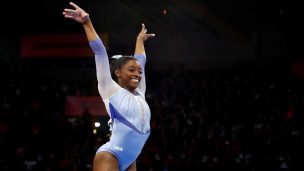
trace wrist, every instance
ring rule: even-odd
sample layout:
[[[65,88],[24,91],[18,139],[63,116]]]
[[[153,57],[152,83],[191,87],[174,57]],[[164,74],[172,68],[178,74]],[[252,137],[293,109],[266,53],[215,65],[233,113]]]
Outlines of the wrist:
[[[144,37],[140,36],[137,36],[137,41],[141,41],[144,42]]]
[[[80,23],[84,24],[88,24],[90,20],[89,14],[87,14],[87,15],[83,17],[83,21]]]

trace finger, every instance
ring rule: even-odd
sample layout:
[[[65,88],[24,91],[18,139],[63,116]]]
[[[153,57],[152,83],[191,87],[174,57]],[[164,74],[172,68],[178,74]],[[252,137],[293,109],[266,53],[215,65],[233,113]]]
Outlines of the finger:
[[[63,12],[63,15],[69,15],[69,13],[65,12]]]
[[[64,11],[69,13],[73,13],[77,10],[71,9],[64,9]]]
[[[155,34],[146,34],[147,37],[155,37]]]
[[[78,9],[76,8],[81,8],[79,6],[72,2],[70,2],[70,6],[71,4],[74,8]]]
[[[64,15],[64,17],[69,19],[73,19],[73,16],[69,15]]]
[[[70,16],[72,17],[75,13],[71,12],[63,12],[63,15]]]
[[[145,29],[145,25],[146,24],[142,23],[142,31],[146,30]]]

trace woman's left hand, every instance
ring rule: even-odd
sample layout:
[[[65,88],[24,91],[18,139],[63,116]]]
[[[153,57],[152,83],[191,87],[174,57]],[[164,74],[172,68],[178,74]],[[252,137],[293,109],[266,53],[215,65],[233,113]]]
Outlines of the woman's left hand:
[[[148,38],[155,37],[155,34],[149,34],[147,33],[147,29],[146,29],[144,24],[142,24],[142,28],[137,37],[137,39],[139,39],[143,41],[146,41]]]

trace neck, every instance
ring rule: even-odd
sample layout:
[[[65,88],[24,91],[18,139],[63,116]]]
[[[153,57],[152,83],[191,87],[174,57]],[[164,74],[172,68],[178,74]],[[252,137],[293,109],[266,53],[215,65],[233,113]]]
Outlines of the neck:
[[[127,89],[130,93],[135,94],[136,94],[136,89],[133,90]]]
[[[127,87],[122,85],[123,84],[119,84],[120,86],[121,87],[129,91],[130,93],[135,94],[136,94],[136,89],[131,89]]]

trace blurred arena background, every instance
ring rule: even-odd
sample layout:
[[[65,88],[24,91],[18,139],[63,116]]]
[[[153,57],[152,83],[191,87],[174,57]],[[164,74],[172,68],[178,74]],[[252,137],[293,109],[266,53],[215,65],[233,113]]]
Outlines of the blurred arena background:
[[[304,97],[303,90],[304,68],[302,10],[298,2],[282,0],[243,0],[100,0],[74,1],[89,13],[96,29],[106,44],[109,55],[133,53],[136,35],[143,21],[150,32],[156,34],[156,38],[146,43],[147,61],[147,99],[151,107],[152,115],[151,123],[152,133],[138,161],[138,171],[155,171],[202,170],[218,171],[230,169],[244,171],[273,170],[282,171],[303,170],[303,135]],[[69,5],[67,0],[32,0],[16,2],[11,0],[1,7],[0,50],[0,75],[2,79],[0,86],[0,171],[18,170],[33,171],[81,171],[92,170],[91,165],[96,149],[108,139],[107,115],[97,90],[95,67],[93,55],[90,50],[81,24],[63,18],[62,11]]]

